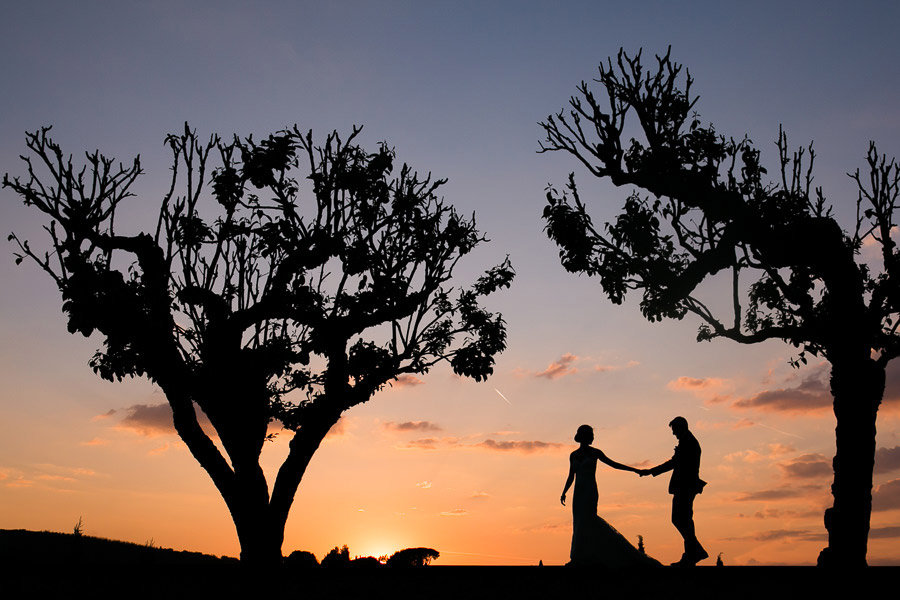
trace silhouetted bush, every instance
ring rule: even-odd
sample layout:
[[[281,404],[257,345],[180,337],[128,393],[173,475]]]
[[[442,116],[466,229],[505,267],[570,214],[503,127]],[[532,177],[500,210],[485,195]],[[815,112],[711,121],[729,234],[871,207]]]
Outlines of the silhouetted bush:
[[[292,552],[289,556],[284,559],[284,565],[290,568],[303,568],[318,567],[319,563],[314,554],[307,551],[297,550]]]
[[[418,547],[420,548],[408,548],[396,552],[388,558],[386,565],[392,567],[421,567],[429,565],[431,561],[439,558],[439,552],[430,548]]]
[[[326,567],[344,567],[349,566],[350,562],[348,545],[344,545],[343,547],[335,547],[327,553],[321,562],[321,566]]]
[[[357,557],[350,561],[350,566],[356,568],[373,568],[382,566],[378,559],[369,555],[364,557]]]

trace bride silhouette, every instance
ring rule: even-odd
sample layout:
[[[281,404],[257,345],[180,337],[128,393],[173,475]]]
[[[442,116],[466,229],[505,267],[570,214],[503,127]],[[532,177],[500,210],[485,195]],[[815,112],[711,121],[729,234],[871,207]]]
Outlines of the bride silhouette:
[[[633,547],[626,538],[597,514],[598,492],[596,477],[596,468],[598,459],[615,469],[640,473],[640,470],[613,461],[600,450],[589,445],[594,441],[593,428],[588,425],[580,425],[574,438],[581,446],[570,454],[570,469],[560,501],[565,507],[566,495],[574,480],[575,488],[572,502],[573,520],[573,533],[569,565],[587,565],[611,567],[645,566],[661,564]]]

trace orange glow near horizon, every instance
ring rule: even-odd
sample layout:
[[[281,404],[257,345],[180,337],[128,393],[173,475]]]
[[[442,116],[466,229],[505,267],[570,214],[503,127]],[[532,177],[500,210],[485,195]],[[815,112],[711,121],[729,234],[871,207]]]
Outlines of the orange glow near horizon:
[[[567,454],[576,446],[565,439],[579,422],[525,432],[513,415],[528,406],[528,382],[512,374],[502,385],[517,404],[506,404],[489,384],[476,384],[436,372],[425,385],[387,390],[343,419],[342,426],[325,440],[302,482],[286,529],[283,554],[306,549],[321,559],[332,547],[348,545],[351,556],[384,556],[406,547],[430,546],[442,553],[436,564],[562,564],[567,561],[571,530],[571,511],[557,502],[567,468]],[[85,413],[81,423],[51,445],[66,459],[0,471],[0,527],[68,531],[82,517],[86,534],[235,557],[240,552],[227,510],[208,478],[174,434],[121,426],[122,411],[99,420]],[[821,522],[823,509],[830,504],[828,463],[831,450],[810,448],[806,440],[813,435],[831,435],[832,417],[765,419],[728,414],[713,406],[697,412],[692,427],[705,450],[701,474],[710,484],[695,506],[698,533],[713,558],[721,552],[726,564],[812,564],[825,539]],[[600,514],[636,545],[640,534],[649,554],[667,563],[681,556],[680,539],[669,521],[668,477],[642,478],[599,466]],[[665,423],[639,412],[620,423],[598,427],[595,445],[617,460],[641,467],[668,459],[675,441]],[[481,428],[454,424],[445,407],[450,400],[434,394],[494,403]],[[265,447],[262,464],[271,477],[285,454],[289,436],[282,434]],[[876,535],[870,542],[870,559],[877,563],[896,558],[896,543]],[[872,518],[873,531],[893,526],[895,511],[875,511]],[[669,385],[675,395],[702,395],[709,386]],[[887,415],[884,429],[896,428],[896,418]],[[878,475],[876,485],[893,481]],[[638,430],[642,447],[633,446]]]

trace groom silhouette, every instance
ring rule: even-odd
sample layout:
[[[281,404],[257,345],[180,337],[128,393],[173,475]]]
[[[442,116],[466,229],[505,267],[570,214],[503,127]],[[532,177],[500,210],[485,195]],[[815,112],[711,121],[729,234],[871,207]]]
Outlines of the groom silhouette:
[[[682,558],[672,565],[679,566],[692,566],[709,556],[697,539],[693,519],[693,503],[696,495],[700,493],[706,484],[699,476],[701,449],[697,440],[689,430],[687,421],[679,415],[668,424],[678,441],[673,458],[653,468],[639,471],[640,476],[649,475],[657,476],[668,471],[672,471],[668,492],[673,495],[672,506],[672,522],[684,539],[684,552]]]

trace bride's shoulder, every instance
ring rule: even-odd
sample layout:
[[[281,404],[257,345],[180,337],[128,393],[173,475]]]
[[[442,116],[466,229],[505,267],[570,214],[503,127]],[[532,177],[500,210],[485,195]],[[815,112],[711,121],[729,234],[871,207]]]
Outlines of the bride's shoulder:
[[[570,460],[576,460],[595,459],[605,455],[598,449],[591,446],[580,447],[570,453]]]

